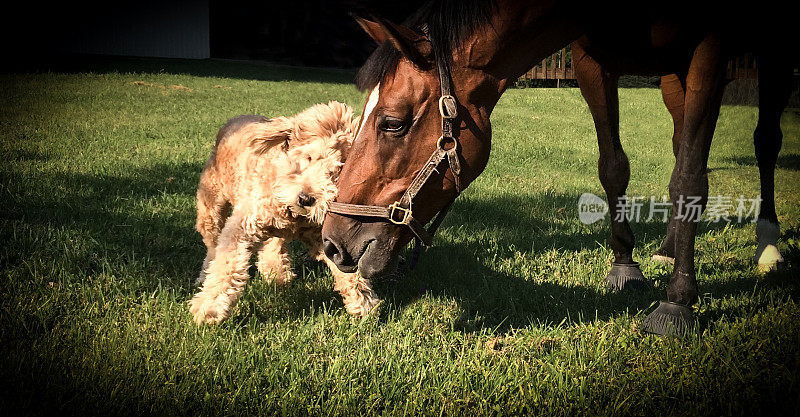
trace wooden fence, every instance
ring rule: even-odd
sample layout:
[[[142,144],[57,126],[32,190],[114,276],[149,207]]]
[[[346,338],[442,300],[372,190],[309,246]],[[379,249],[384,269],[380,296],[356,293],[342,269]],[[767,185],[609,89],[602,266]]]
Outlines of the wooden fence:
[[[755,58],[751,54],[747,53],[741,56],[738,56],[728,62],[727,71],[727,77],[730,79],[757,79],[758,73]]]
[[[572,64],[572,59],[571,48],[567,46],[554,54],[542,60],[540,63],[533,67],[519,78],[526,80],[572,80],[576,78]],[[727,77],[731,79],[752,79],[757,78],[757,69],[754,57],[750,54],[745,54],[730,60],[727,67]]]
[[[542,62],[532,68],[521,77],[522,79],[535,80],[545,79],[552,80],[575,79],[575,75],[572,65],[571,47],[567,46],[549,57],[545,58]]]

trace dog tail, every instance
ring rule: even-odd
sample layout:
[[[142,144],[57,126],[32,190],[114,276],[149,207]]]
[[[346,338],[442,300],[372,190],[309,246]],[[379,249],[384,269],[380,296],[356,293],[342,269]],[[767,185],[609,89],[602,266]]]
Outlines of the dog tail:
[[[215,148],[218,148],[223,141],[228,141],[233,140],[238,143],[241,141],[242,145],[249,147],[258,154],[263,153],[276,145],[285,144],[288,140],[294,126],[290,119],[283,117],[279,117],[272,119],[263,116],[255,115],[241,115],[230,119],[226,123],[219,131],[216,137]]]
[[[261,123],[251,123],[242,127],[238,134],[249,141],[248,145],[252,151],[258,154],[263,154],[275,146],[280,145],[287,147],[290,136],[294,128],[294,125],[291,119],[284,117],[278,117]]]
[[[216,139],[215,146],[219,145],[221,141],[234,134],[235,134],[248,125],[253,124],[258,124],[269,123],[271,119],[258,115],[240,115],[230,119],[222,126],[217,134]]]

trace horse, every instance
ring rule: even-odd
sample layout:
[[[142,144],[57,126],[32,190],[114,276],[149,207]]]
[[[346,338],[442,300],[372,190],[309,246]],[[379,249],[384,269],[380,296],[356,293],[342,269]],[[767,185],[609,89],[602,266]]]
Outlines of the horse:
[[[399,253],[412,238],[427,244],[453,201],[486,167],[491,147],[490,114],[504,91],[535,63],[575,40],[583,50],[579,80],[596,125],[599,149],[599,177],[610,203],[625,195],[630,174],[629,163],[619,141],[616,76],[627,73],[680,74],[684,93],[676,162],[669,184],[672,212],[665,246],[675,263],[664,300],[645,319],[641,328],[649,333],[685,335],[691,331],[694,321],[691,306],[697,301],[698,291],[694,261],[694,245],[697,221],[683,202],[691,198],[704,208],[708,197],[707,159],[720,106],[727,58],[745,48],[763,57],[782,57],[788,37],[788,13],[775,13],[777,6],[763,3],[744,12],[711,4],[697,5],[677,0],[671,9],[638,4],[550,0],[524,2],[511,0],[481,1],[432,0],[400,26],[382,18],[356,18],[359,25],[380,45],[359,71],[356,81],[360,89],[370,91],[350,157],[338,179],[339,193],[323,224],[324,253],[345,273],[358,269],[366,279],[386,274],[395,269]],[[761,108],[755,144],[762,176],[762,190],[773,192],[765,178],[774,168],[780,146],[780,128],[771,109],[783,108],[778,100]],[[619,284],[644,280],[632,253],[635,238],[627,222],[612,222],[610,245],[615,255],[609,280]],[[783,59],[765,64],[782,75],[792,67]],[[752,25],[770,16],[770,25]],[[423,226],[433,219],[430,229]]]

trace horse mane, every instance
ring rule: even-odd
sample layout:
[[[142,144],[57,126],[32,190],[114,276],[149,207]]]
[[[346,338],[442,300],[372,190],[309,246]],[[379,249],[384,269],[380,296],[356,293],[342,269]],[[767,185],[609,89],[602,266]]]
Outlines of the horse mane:
[[[403,25],[421,33],[423,27],[427,26],[430,40],[436,54],[441,57],[449,57],[457,46],[474,34],[478,28],[488,23],[491,15],[492,9],[496,7],[493,0],[430,0],[403,22]],[[401,58],[401,53],[387,41],[375,50],[359,70],[356,76],[356,86],[363,91],[372,89],[389,74],[394,72]]]

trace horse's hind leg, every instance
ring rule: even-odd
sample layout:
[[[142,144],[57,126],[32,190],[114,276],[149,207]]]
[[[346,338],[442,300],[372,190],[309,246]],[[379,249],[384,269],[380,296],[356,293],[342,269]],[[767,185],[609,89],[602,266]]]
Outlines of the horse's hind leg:
[[[724,59],[721,52],[721,46],[715,37],[709,36],[700,43],[694,53],[687,77],[683,136],[677,160],[670,182],[670,197],[673,205],[672,216],[676,223],[675,258],[674,270],[667,289],[667,302],[661,302],[658,308],[648,315],[643,324],[643,331],[659,334],[686,334],[693,328],[694,322],[691,306],[696,302],[698,294],[694,263],[696,228],[708,198],[708,182],[707,163],[710,146],[719,113],[724,82]]]
[[[661,77],[661,89],[663,101],[671,116],[673,121],[673,135],[672,139],[673,153],[677,160],[682,136],[684,117],[685,81],[685,76],[680,76],[677,74],[671,74]],[[676,226],[675,222],[669,221],[667,228],[666,236],[660,248],[652,255],[652,259],[659,262],[672,264],[674,263],[675,243],[675,232]]]
[[[682,137],[684,118],[685,80],[685,76],[676,74],[671,74],[661,77],[661,89],[663,101],[673,120],[673,135],[672,139],[673,153],[677,160]]]
[[[782,145],[782,134],[780,126],[781,116],[788,102],[791,89],[791,79],[792,69],[790,65],[783,65],[771,59],[771,55],[766,55],[759,58],[759,120],[754,133],[754,140],[755,152],[759,167],[762,203],[756,228],[758,245],[754,259],[761,271],[768,271],[776,268],[784,260],[776,246],[780,231],[777,216],[775,211],[774,190],[774,173],[779,151]]]
[[[605,71],[595,60],[588,56],[578,42],[573,42],[573,62],[580,89],[589,107],[595,123],[599,148],[599,178],[606,193],[611,215],[611,234],[610,245],[614,253],[614,261],[606,280],[609,287],[616,290],[630,288],[645,287],[647,282],[639,268],[639,264],[633,261],[632,253],[635,241],[634,235],[630,227],[624,208],[618,203],[623,201],[630,176],[630,171],[628,159],[622,147],[619,136],[619,110],[617,85],[618,77]]]

